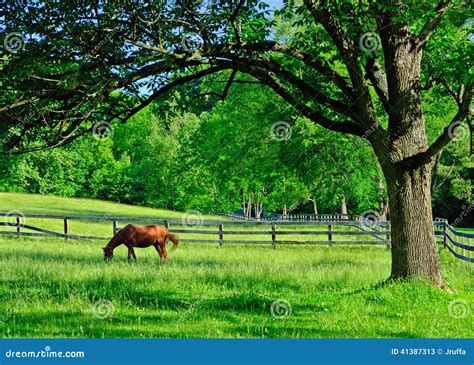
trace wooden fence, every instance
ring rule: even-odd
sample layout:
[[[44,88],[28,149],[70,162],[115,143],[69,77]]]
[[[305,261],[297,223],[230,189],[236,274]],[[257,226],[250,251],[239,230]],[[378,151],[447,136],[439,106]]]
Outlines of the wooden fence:
[[[342,214],[338,213],[328,214],[288,214],[284,215],[280,214],[273,214],[259,218],[251,217],[246,216],[238,214],[221,213],[220,215],[227,218],[235,220],[254,221],[262,221],[285,222],[322,222],[329,221],[333,222],[338,221],[343,221],[354,220],[350,214]]]
[[[199,221],[194,226],[180,220],[158,218],[100,217],[68,216],[44,215],[33,214],[26,216],[10,216],[8,222],[0,222],[0,226],[9,227],[10,230],[0,231],[0,235],[41,236],[58,237],[69,239],[87,239],[108,240],[119,230],[119,226],[128,223],[155,224],[166,226],[174,233],[180,234],[180,238],[183,242],[200,243],[217,243],[221,245],[226,243],[239,244],[271,244],[274,249],[279,244],[321,244],[325,245],[340,244],[369,245],[385,245],[390,246],[390,222],[374,222],[361,219],[353,220],[341,219],[321,221],[317,220],[311,221],[283,221],[279,222],[234,220],[218,221]],[[456,257],[468,262],[474,262],[474,246],[471,241],[474,234],[459,231],[454,228],[444,219],[436,218],[434,222],[435,226],[435,232],[443,241],[444,246]],[[70,234],[70,221],[86,221],[103,224],[111,224],[110,236],[106,237],[90,235]],[[62,232],[24,223],[30,219],[61,220]],[[294,236],[304,236],[308,237],[323,236],[325,239],[317,240],[311,239],[307,240],[295,239]],[[314,227],[314,229],[298,230],[286,228],[289,226]],[[251,236],[251,239],[235,239],[239,236]],[[256,239],[252,237],[261,237],[264,239]],[[345,236],[350,239],[339,239]],[[351,239],[357,236],[358,240]]]
[[[366,225],[348,220],[324,221],[285,221],[281,222],[255,221],[236,221],[232,220],[220,221],[207,221],[199,222],[195,225],[188,224],[184,221],[159,218],[97,217],[37,215],[17,216],[15,222],[0,222],[0,226],[8,226],[15,231],[0,231],[0,235],[13,234],[28,236],[52,236],[70,239],[100,239],[107,240],[120,229],[120,225],[127,223],[158,224],[165,226],[175,233],[180,234],[180,239],[184,242],[218,243],[221,245],[225,243],[244,244],[271,244],[274,249],[277,244],[327,244],[390,245],[390,228],[388,222],[378,222],[374,227],[372,222]],[[91,235],[70,234],[70,222],[75,221],[89,221],[103,224],[111,223],[110,237],[103,237]],[[51,229],[41,228],[36,225],[24,223],[32,218],[54,220],[62,220],[63,231],[59,232]],[[297,230],[293,228],[289,230],[287,226],[297,226],[304,227],[311,226],[316,228],[311,230],[305,229]],[[315,240],[313,236],[323,236],[325,239]],[[237,236],[251,236],[245,239],[241,239]],[[301,239],[301,236],[313,238],[307,240]],[[350,237],[358,237],[351,240]],[[294,238],[300,236],[298,240]]]
[[[446,219],[436,218],[434,224],[435,222],[435,232],[441,236],[443,240],[443,244],[445,248],[449,250],[454,256],[462,260],[473,263],[474,261],[474,246],[471,241],[474,237],[474,233],[460,232],[462,231],[457,230],[450,225]]]

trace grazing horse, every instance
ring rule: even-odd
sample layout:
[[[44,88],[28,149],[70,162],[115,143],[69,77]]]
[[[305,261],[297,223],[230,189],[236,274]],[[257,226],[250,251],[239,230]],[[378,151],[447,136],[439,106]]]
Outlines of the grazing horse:
[[[167,261],[167,251],[165,245],[166,239],[173,241],[173,245],[171,252],[175,250],[178,246],[178,239],[166,228],[158,225],[140,226],[129,224],[118,231],[103,249],[104,253],[104,260],[110,260],[113,256],[113,250],[117,247],[122,244],[126,245],[128,249],[128,257],[129,261],[133,257],[136,261],[136,256],[134,251],[134,247],[145,248],[145,247],[154,246],[163,262]]]

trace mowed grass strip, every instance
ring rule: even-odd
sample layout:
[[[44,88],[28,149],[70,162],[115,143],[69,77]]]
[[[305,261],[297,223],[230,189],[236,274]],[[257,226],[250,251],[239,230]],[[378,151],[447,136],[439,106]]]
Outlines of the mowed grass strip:
[[[105,263],[102,259],[102,241],[77,241],[49,238],[21,238],[9,236],[0,238],[1,304],[0,328],[3,337],[337,337],[472,337],[474,330],[472,318],[474,284],[472,265],[459,261],[441,248],[445,278],[457,293],[453,295],[435,288],[420,280],[380,285],[390,273],[390,253],[385,247],[359,246],[299,246],[281,245],[274,251],[268,246],[250,245],[184,244],[172,254],[167,264],[161,264],[154,248],[136,249],[138,262],[128,263],[125,247],[118,247],[113,262]],[[468,314],[459,319],[459,312],[452,312],[453,303],[469,309]],[[100,303],[100,309],[93,303]]]

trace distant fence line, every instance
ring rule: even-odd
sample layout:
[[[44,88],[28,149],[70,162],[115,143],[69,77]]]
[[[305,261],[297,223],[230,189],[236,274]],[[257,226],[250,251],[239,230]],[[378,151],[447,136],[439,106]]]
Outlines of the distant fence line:
[[[356,220],[354,215],[347,214],[336,213],[330,214],[284,214],[286,215],[278,214],[272,214],[267,216],[263,216],[259,218],[254,217],[250,217],[243,215],[232,213],[221,213],[220,215],[227,218],[232,219],[248,221],[264,221],[287,222],[285,221],[294,222],[302,222],[333,221],[341,221]]]
[[[175,233],[199,235],[214,235],[217,239],[203,238],[182,238],[186,242],[217,243],[221,245],[225,243],[246,244],[271,244],[274,249],[277,244],[321,244],[325,245],[340,244],[369,245],[383,245],[390,246],[390,222],[386,221],[373,222],[358,216],[353,216],[341,214],[328,215],[312,215],[314,220],[307,220],[294,214],[291,219],[302,219],[277,221],[261,220],[231,220],[221,221],[216,220],[199,222],[195,225],[189,225],[182,220],[158,218],[70,216],[33,214],[25,216],[17,215],[10,216],[16,222],[0,222],[0,226],[14,227],[15,231],[0,231],[0,235],[41,236],[58,237],[68,239],[87,239],[108,240],[112,236],[106,237],[70,234],[70,220],[86,221],[98,223],[112,222],[111,236],[119,230],[119,223],[127,222],[155,224],[160,224],[169,228]],[[474,246],[470,244],[474,234],[459,231],[450,226],[446,219],[436,218],[434,222],[436,234],[442,237],[444,246],[456,257],[468,262],[474,262]],[[63,220],[63,233],[23,223],[28,218]],[[324,240],[296,240],[288,239],[292,235],[323,235],[328,238]],[[292,230],[276,229],[280,227],[291,226],[305,226],[309,225],[326,228],[317,230]],[[241,240],[228,238],[236,235],[267,236],[269,240]],[[269,229],[257,231],[229,229],[225,226],[237,226],[235,225],[265,227]],[[334,240],[335,236],[362,236],[369,237],[373,240]],[[333,228],[338,227],[355,227],[359,231],[338,231]],[[181,226],[196,226],[200,229],[187,229],[177,228]],[[215,227],[215,229],[201,229],[201,227]],[[323,216],[328,220],[318,220]],[[278,236],[286,238],[277,240]]]

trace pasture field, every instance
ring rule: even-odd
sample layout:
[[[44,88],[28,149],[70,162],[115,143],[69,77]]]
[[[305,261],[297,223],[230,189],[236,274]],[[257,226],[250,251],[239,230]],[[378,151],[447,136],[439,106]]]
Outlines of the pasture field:
[[[37,194],[7,193],[0,193],[0,212],[19,213],[26,216],[22,223],[57,232],[63,232],[63,219],[53,219],[28,217],[29,214],[46,214],[62,216],[90,216],[97,217],[96,221],[77,220],[69,219],[69,234],[103,237],[112,237],[112,221],[106,221],[102,218],[119,217],[130,217],[136,219],[131,223],[142,224],[154,224],[153,221],[139,221],[143,218],[157,218],[157,224],[163,224],[162,219],[167,218],[178,222],[171,225],[169,230],[177,229],[198,230],[214,230],[216,234],[205,234],[183,233],[178,234],[181,240],[192,239],[218,239],[217,232],[218,228],[217,223],[207,224],[207,222],[218,221],[227,221],[227,219],[220,216],[201,214],[194,211],[186,213],[167,210],[142,207],[95,200],[36,195]],[[271,228],[270,223],[260,225],[248,224],[233,224],[231,220],[224,225],[225,240],[255,240],[271,242],[270,234],[262,235],[248,234],[226,235],[225,230],[242,231],[259,231],[269,233]],[[311,235],[277,235],[277,240],[294,240],[298,241],[313,240],[327,240],[327,233]],[[304,231],[327,231],[328,225],[285,225],[277,230]],[[361,236],[333,235],[333,241],[378,241],[372,236]],[[349,232],[360,232],[359,228],[346,226],[333,226],[332,231]],[[0,230],[15,232],[17,227],[11,226],[3,226]],[[6,220],[12,224],[16,221],[11,217]],[[125,226],[127,222],[118,222],[119,227]],[[383,240],[383,236],[378,236]]]
[[[20,212],[26,215],[33,214],[68,215],[105,217],[103,216],[148,218],[152,217],[181,219],[184,213],[171,210],[159,209],[130,205],[98,200],[78,198],[72,198],[34,194],[22,193],[0,192],[0,212],[6,212],[13,211]],[[220,217],[216,216],[207,215],[205,219],[220,219]]]
[[[474,284],[473,265],[457,259],[440,246],[444,276],[455,294],[436,289],[422,280],[383,283],[390,273],[390,252],[383,246],[296,246],[279,244],[274,251],[270,245],[247,245],[187,243],[184,237],[179,249],[170,255],[169,263],[161,264],[154,248],[136,249],[137,262],[127,262],[125,246],[118,247],[111,263],[102,261],[103,241],[81,241],[50,238],[0,236],[0,329],[2,337],[254,337],[324,337],[473,337]],[[0,193],[0,211],[18,210],[24,213],[103,215],[113,209],[114,215],[145,217],[180,217],[182,213],[87,200]],[[72,221],[71,233],[111,236],[111,225]],[[61,229],[62,221],[50,221],[50,228]],[[288,229],[316,229],[309,226],[284,226]],[[242,235],[242,239],[253,239],[256,235]]]
[[[457,260],[442,248],[441,252],[445,277],[456,291],[454,295],[434,288],[422,281],[382,283],[389,273],[389,252],[384,247],[352,246],[279,246],[275,251],[266,246],[238,245],[184,244],[172,254],[167,264],[161,264],[154,249],[136,249],[138,262],[127,263],[125,247],[118,247],[113,262],[103,263],[101,255],[102,242],[66,241],[59,239],[2,237],[0,241],[1,305],[0,329],[3,337],[302,337],[472,337],[474,330],[472,318],[472,305],[474,298],[472,265]],[[271,308],[276,299],[280,305],[274,305],[272,317]]]

